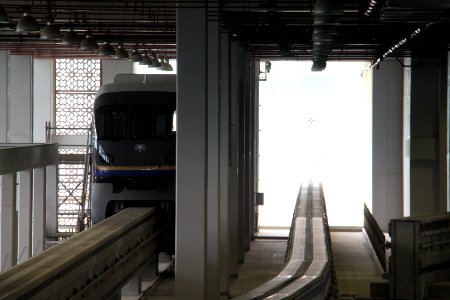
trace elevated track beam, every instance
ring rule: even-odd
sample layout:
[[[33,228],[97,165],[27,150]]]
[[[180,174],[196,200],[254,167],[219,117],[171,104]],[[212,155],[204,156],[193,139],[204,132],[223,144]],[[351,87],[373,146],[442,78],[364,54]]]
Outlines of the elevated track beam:
[[[8,271],[0,274],[0,299],[104,299],[116,295],[132,276],[146,263],[157,259],[155,212],[153,208],[127,208],[119,213],[28,260],[12,268]]]

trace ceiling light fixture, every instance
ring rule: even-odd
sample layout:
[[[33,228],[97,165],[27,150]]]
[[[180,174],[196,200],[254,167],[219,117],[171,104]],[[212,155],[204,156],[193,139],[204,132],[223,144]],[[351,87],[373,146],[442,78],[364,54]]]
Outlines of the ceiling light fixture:
[[[142,61],[142,57],[139,53],[137,48],[134,48],[132,52],[129,56],[129,61],[133,62],[137,62]]]
[[[147,55],[148,51],[146,50],[143,51],[142,60],[138,62],[140,63],[138,64],[143,65],[145,65],[150,66],[152,63],[152,59]]]
[[[1,5],[0,8],[0,23],[9,23],[9,18],[7,13],[3,7]]]
[[[163,57],[160,60],[160,66],[161,64],[160,70],[164,71],[168,71],[168,65],[165,61]]]
[[[80,37],[76,34],[73,28],[70,28],[69,31],[65,32],[62,37],[61,43],[64,45],[80,45],[81,41]]]
[[[98,49],[98,45],[96,41],[93,38],[91,33],[89,31],[86,35],[86,37],[81,41],[80,50],[86,50],[84,51],[92,50],[96,50]]]
[[[54,24],[54,21],[52,17],[49,17],[47,20],[45,28],[44,26],[40,31],[40,38],[46,40],[57,40],[61,39],[61,33],[58,26]]]
[[[121,43],[119,43],[117,49],[115,51],[115,58],[118,59],[128,59],[129,57],[129,55],[125,48],[123,48],[123,44]]]
[[[22,17],[18,22],[16,26],[16,32],[32,32],[39,31],[39,25],[35,18],[31,16],[31,14],[27,11],[25,11]]]
[[[167,67],[167,71],[173,71],[173,68],[169,61],[169,58],[166,57],[165,60]]]
[[[115,55],[115,51],[113,47],[107,42],[106,42],[99,47],[99,51],[98,55],[101,56],[113,56]]]
[[[161,65],[159,61],[156,57],[156,53],[153,52],[151,55],[152,55],[152,63],[151,67],[156,67],[154,68],[160,69],[161,67]]]

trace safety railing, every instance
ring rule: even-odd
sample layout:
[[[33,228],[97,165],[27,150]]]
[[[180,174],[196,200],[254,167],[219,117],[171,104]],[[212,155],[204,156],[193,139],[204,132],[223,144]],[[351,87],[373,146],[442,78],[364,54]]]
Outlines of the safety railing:
[[[235,298],[235,300],[258,299],[338,299],[339,297],[334,269],[331,246],[331,242],[322,187],[320,183],[309,182],[309,185],[302,184],[297,201],[292,223],[288,245],[287,262],[279,274],[264,284],[245,294]]]
[[[386,273],[386,265],[387,267],[386,258],[386,240],[385,236],[383,232],[379,226],[376,220],[370,212],[365,203],[364,206],[364,230],[369,240],[382,268]]]
[[[5,271],[18,263],[22,262],[44,250],[46,243],[46,237],[53,236],[56,232],[56,175],[58,146],[54,144],[0,144],[0,267],[0,271]]]
[[[128,208],[115,215],[30,259],[6,272],[0,274],[0,299],[109,299],[120,294],[120,290],[127,282],[143,266],[149,262],[157,260],[156,238],[158,234],[155,229],[155,212],[153,208]]]
[[[391,220],[389,226],[389,233],[391,237],[391,249],[389,281],[390,287],[390,297],[393,299],[424,299],[428,285],[441,280],[450,280],[450,212],[436,215],[408,217]]]
[[[46,124],[46,136],[47,142],[55,142],[59,144],[59,148],[58,201],[58,236],[61,240],[64,235],[69,235],[81,231],[90,226],[90,201],[92,166],[91,162],[92,146],[92,127],[69,128],[61,127],[52,127],[49,121]],[[61,132],[65,133],[69,132],[71,135],[62,135]]]

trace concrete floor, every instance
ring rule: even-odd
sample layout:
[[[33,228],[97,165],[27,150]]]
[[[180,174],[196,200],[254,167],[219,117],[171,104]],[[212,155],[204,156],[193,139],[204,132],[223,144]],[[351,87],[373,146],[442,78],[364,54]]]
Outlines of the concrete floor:
[[[366,298],[370,297],[370,282],[382,282],[382,269],[378,267],[376,262],[371,252],[370,246],[366,238],[362,232],[333,232],[332,230],[331,234],[336,272],[336,276],[338,281],[339,291],[341,296],[354,296],[360,298]]]
[[[372,255],[367,241],[362,232],[331,232],[336,270],[340,294],[352,298],[368,298],[370,295],[370,282],[382,280],[382,272],[378,267]],[[267,238],[254,240],[251,244],[251,250],[245,254],[245,263],[239,266],[238,277],[230,281],[230,297],[235,297],[247,292],[276,275],[283,265],[287,241],[288,240],[278,238],[284,234],[279,234],[277,239],[273,239]],[[165,300],[174,299],[174,277],[167,277],[162,280],[152,289],[146,291],[140,299],[145,300]],[[265,233],[266,237],[273,235]]]

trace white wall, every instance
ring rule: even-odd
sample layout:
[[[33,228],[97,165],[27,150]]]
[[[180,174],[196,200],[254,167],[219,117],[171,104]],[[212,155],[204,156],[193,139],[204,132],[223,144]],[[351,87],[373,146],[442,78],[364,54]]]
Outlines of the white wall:
[[[116,74],[124,73],[128,73],[129,74],[133,73],[133,64],[127,60],[102,60],[102,84],[111,83],[112,83],[114,78]]]
[[[8,115],[7,94],[7,82],[9,51],[0,51],[0,143],[3,143],[7,142],[7,129]]]
[[[33,142],[38,143],[46,142],[45,133],[45,122],[51,121],[52,117],[52,96],[54,89],[52,79],[53,59],[36,59],[32,62],[34,63],[33,72],[34,79],[33,92],[34,99],[33,104]]]
[[[378,67],[373,70],[373,173],[373,195],[372,212],[383,231],[387,231],[389,220],[395,218],[403,216],[403,147],[402,143],[403,121],[403,69],[397,60],[384,60]]]
[[[0,141],[4,142],[19,143],[32,141],[32,119],[33,115],[32,102],[32,90],[33,82],[32,71],[33,67],[32,62],[32,57],[27,55],[10,55],[8,51],[1,51],[0,56]]]

